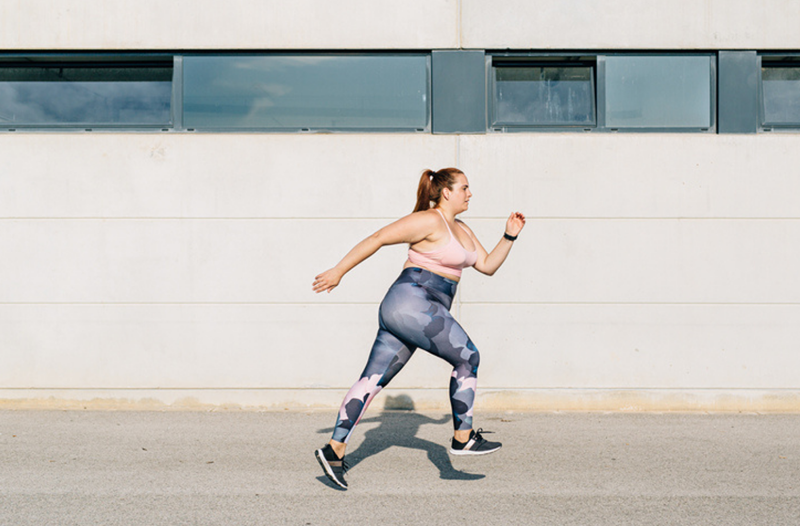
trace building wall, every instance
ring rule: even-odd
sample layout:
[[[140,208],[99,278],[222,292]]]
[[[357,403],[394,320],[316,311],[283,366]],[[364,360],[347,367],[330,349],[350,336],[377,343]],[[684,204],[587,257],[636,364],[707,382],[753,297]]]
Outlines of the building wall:
[[[377,325],[377,304],[404,262],[404,247],[388,247],[350,273],[335,292],[318,296],[310,292],[314,275],[336,263],[352,245],[382,225],[411,211],[419,172],[426,167],[459,166],[467,173],[475,196],[465,217],[488,249],[499,239],[509,211],[522,210],[529,220],[506,265],[491,279],[466,270],[454,309],[482,353],[479,408],[800,410],[800,389],[795,372],[800,364],[800,249],[800,186],[796,166],[797,135],[515,133],[466,135],[352,134],[27,133],[0,134],[0,397],[6,405],[129,407],[210,404],[274,407],[334,407],[364,365]],[[298,2],[212,1],[137,2],[73,0],[53,8],[49,1],[0,1],[0,50],[305,49],[800,49],[796,28],[800,9],[795,2],[771,0],[666,1],[552,1]],[[409,394],[419,408],[446,408],[449,367],[420,351],[386,394]]]

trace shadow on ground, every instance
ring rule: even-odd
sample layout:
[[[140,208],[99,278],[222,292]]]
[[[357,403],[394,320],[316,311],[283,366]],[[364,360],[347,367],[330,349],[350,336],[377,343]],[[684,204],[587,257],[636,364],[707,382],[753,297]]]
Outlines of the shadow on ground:
[[[441,479],[452,480],[476,480],[484,478],[485,474],[471,474],[453,468],[446,446],[417,437],[420,427],[427,424],[442,425],[450,421],[452,417],[445,415],[438,420],[413,412],[413,403],[409,404],[411,399],[405,400],[400,396],[388,399],[385,406],[391,410],[385,411],[378,416],[361,420],[360,424],[369,423],[379,423],[378,427],[367,430],[364,434],[364,440],[358,448],[347,453],[346,458],[350,470],[354,469],[359,463],[392,447],[400,447],[425,451],[429,460],[439,471]],[[334,428],[325,428],[317,432],[323,434],[331,434]],[[318,478],[327,483],[325,476]]]

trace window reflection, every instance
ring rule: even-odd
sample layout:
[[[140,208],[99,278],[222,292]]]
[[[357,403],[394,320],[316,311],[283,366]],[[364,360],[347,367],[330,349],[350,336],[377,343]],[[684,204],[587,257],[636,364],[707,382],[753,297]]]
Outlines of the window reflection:
[[[711,124],[711,59],[707,56],[609,56],[605,58],[606,90],[606,126],[614,128],[708,128]]]
[[[595,124],[594,103],[593,67],[537,67],[495,67],[495,115],[493,125],[591,125]]]
[[[140,68],[27,67],[0,67],[0,123],[10,126],[43,125],[165,125],[170,124],[171,83],[172,67]]]
[[[764,125],[800,125],[800,67],[763,67],[762,74]]]
[[[191,56],[184,59],[184,124],[190,128],[265,129],[339,129],[358,128],[421,129],[427,126],[428,106],[427,58],[423,56],[299,56],[237,57],[229,56],[207,57]]]

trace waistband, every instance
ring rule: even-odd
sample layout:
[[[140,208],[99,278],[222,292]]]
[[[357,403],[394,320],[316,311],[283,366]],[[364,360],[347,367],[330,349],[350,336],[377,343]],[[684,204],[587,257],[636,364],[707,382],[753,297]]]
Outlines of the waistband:
[[[458,282],[444,277],[424,269],[417,267],[409,267],[402,270],[398,280],[408,280],[419,284],[419,285],[437,290],[454,298],[458,286]]]

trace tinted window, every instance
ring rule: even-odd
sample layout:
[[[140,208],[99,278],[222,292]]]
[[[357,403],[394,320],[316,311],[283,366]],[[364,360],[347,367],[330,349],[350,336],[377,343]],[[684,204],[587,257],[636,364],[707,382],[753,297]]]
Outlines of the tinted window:
[[[422,129],[428,125],[428,56],[304,56],[187,56],[184,60],[184,125],[189,128],[251,129]]]
[[[605,60],[606,95],[605,100],[606,126],[613,128],[709,128],[712,122],[711,105],[711,58],[707,56],[607,56]]]
[[[494,67],[494,112],[493,125],[563,126],[568,125],[591,125],[595,124],[594,101],[594,85],[593,68],[589,66],[578,67],[574,66],[561,67],[555,66],[532,66],[528,67]]]
[[[764,116],[764,124],[775,125],[800,125],[800,66],[796,67],[762,67],[763,106]]]
[[[169,125],[171,118],[170,110],[172,79],[172,67],[119,67],[96,65],[85,67],[70,65],[43,65],[0,67],[0,126],[92,125]]]

